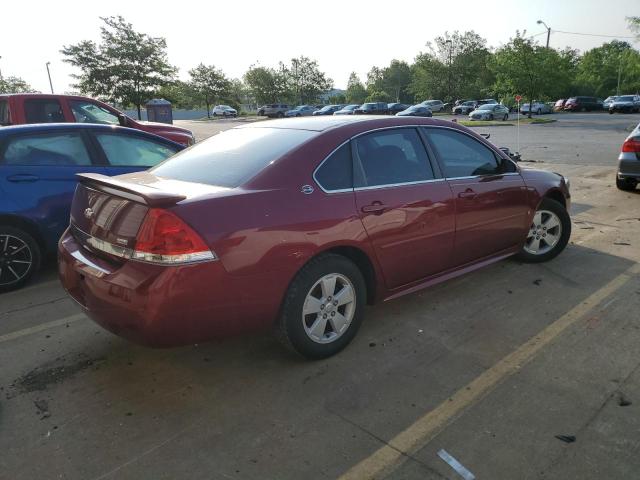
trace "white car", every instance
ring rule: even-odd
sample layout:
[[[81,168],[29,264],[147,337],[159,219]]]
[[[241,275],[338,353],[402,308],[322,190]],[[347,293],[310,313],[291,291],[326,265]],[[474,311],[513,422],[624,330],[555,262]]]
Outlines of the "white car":
[[[218,105],[213,108],[212,113],[213,116],[216,117],[220,116],[225,117],[237,117],[237,110],[229,106],[225,105]]]
[[[419,104],[427,107],[433,112],[438,112],[442,111],[445,107],[444,103],[440,100],[425,100]]]
[[[497,120],[501,120],[506,121],[509,117],[509,112],[508,108],[503,105],[499,104],[485,104],[480,106],[469,114],[469,120],[484,120],[488,121]]]
[[[538,101],[533,101],[533,107],[531,110],[532,113],[540,115],[540,114],[553,113],[553,109],[548,105],[546,103]],[[521,106],[520,112],[524,114],[529,114],[530,104],[526,103]]]

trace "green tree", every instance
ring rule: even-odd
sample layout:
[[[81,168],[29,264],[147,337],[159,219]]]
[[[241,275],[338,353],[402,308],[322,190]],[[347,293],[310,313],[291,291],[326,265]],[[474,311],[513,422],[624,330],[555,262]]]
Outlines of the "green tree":
[[[352,72],[349,77],[346,93],[346,101],[352,104],[363,103],[367,95],[366,89],[355,72]]]
[[[392,97],[387,92],[383,91],[371,91],[367,97],[366,96],[365,102],[387,102],[387,103],[392,101]]]
[[[316,61],[304,56],[291,59],[291,64],[287,66],[280,62],[280,71],[283,76],[294,99],[302,104],[315,102],[321,94],[331,89],[333,85],[333,81],[326,77],[325,73],[321,72]]]
[[[286,100],[283,98],[287,93],[285,88],[283,88],[283,82],[278,72],[273,69],[259,66],[251,66],[247,72],[243,76],[244,81],[250,94],[256,102],[261,105],[268,103],[272,103]]]
[[[207,110],[207,116],[210,117],[210,109],[211,105],[224,98],[228,98],[231,90],[231,83],[220,69],[216,69],[212,64],[208,66],[201,63],[193,69],[189,70],[190,80],[189,82],[192,88],[202,100]]]
[[[640,54],[627,42],[614,40],[599,47],[590,50],[584,53],[577,67],[577,72],[575,80],[575,84],[580,93],[604,97],[615,94],[627,92],[634,93],[640,89]],[[618,79],[620,79],[620,88],[618,93]]]
[[[163,98],[171,102],[174,108],[187,109],[193,109],[202,106],[202,100],[190,83],[178,80],[167,84],[159,88],[155,95],[156,97]]]
[[[412,100],[412,96],[408,89],[411,79],[411,69],[408,63],[395,59],[391,61],[389,66],[383,69],[382,74],[382,82],[383,90],[391,93],[393,99],[397,102],[409,102]]]
[[[170,83],[177,70],[168,63],[166,52],[166,39],[159,37],[153,37],[147,34],[136,32],[131,24],[122,17],[116,17],[100,17],[104,24],[101,28],[101,43],[97,44],[91,41],[82,41],[74,45],[64,46],[61,52],[65,57],[64,61],[79,68],[82,73],[73,76],[79,81],[74,86],[83,93],[97,96],[113,102],[136,106],[141,119],[141,106],[162,86]]]
[[[0,77],[0,94],[7,93],[32,93],[36,91],[25,81],[21,78],[13,76],[7,77]]]

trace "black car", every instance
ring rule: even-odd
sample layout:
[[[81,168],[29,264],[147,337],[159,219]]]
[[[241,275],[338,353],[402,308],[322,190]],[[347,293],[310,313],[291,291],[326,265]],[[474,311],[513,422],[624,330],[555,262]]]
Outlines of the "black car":
[[[394,115],[405,110],[410,106],[405,104],[399,103],[390,103],[387,105],[388,113],[388,114],[393,115]]]
[[[602,110],[604,104],[595,97],[581,96],[576,96],[568,99],[565,103],[563,109],[567,111],[581,112]]]
[[[616,112],[627,113],[640,112],[640,96],[634,95],[625,95],[617,97],[610,105],[609,108],[609,113],[612,114]]]
[[[369,103],[365,103],[355,110],[353,114],[359,114],[382,115],[386,115],[388,112],[388,104],[384,102],[371,102]]]
[[[424,105],[420,104],[411,106],[404,110],[400,112],[396,113],[396,116],[402,116],[425,117],[432,117],[432,113],[431,109]]]
[[[337,105],[327,105],[312,113],[313,117],[314,116],[333,115],[333,113],[342,109],[345,105],[341,105],[335,104]]]

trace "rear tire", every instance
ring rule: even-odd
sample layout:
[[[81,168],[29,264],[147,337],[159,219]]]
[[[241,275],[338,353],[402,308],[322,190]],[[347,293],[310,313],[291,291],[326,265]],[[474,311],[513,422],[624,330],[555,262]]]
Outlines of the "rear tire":
[[[543,198],[538,207],[533,219],[524,244],[522,250],[518,253],[517,258],[524,262],[531,263],[538,263],[551,260],[564,250],[569,240],[571,233],[571,220],[567,211],[563,205],[553,199],[547,198]]]
[[[492,114],[491,114],[488,116],[488,120],[491,121],[495,120],[494,119],[494,115]]]
[[[4,292],[19,289],[31,280],[32,276],[39,270],[41,259],[41,251],[37,242],[30,234],[23,230],[12,226],[0,226],[0,292]]]
[[[336,354],[348,345],[355,336],[363,320],[366,295],[366,285],[362,274],[356,265],[345,257],[334,254],[326,254],[313,259],[302,268],[291,283],[285,297],[276,326],[276,337],[287,348],[309,359],[322,359]]]
[[[505,114],[503,118],[503,121],[507,121],[509,117],[508,114]]]
[[[276,118],[284,118],[284,113],[282,112],[278,112],[276,116],[278,117]]]
[[[619,190],[626,191],[633,191],[635,190],[638,182],[630,179],[621,179],[617,177],[616,178],[616,185]]]

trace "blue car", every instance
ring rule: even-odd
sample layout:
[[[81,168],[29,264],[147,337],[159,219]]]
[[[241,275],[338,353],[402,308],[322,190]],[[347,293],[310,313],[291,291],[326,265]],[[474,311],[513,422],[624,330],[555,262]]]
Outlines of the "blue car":
[[[56,251],[57,242],[69,223],[70,208],[77,181],[75,175],[79,173],[97,173],[107,175],[116,175],[145,170],[157,164],[181,150],[184,146],[161,137],[138,130],[107,125],[79,124],[43,124],[0,127],[0,292],[17,289],[25,284],[39,268],[42,258]]]

